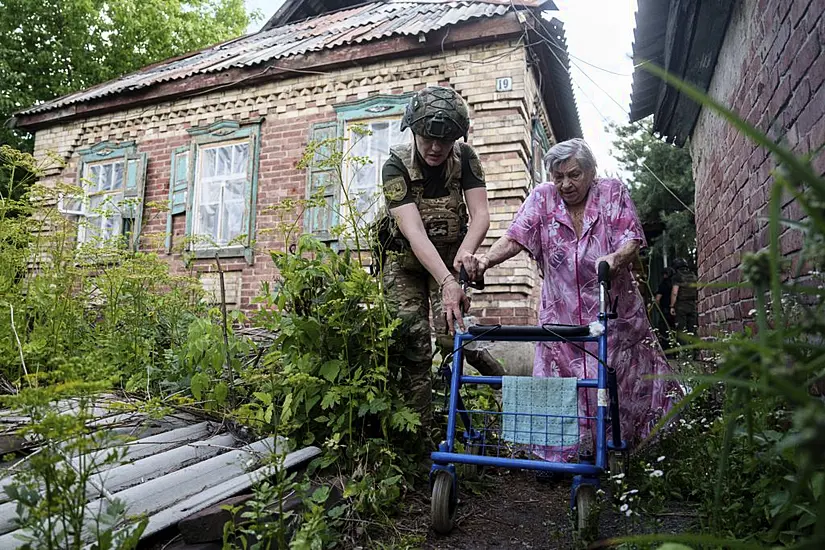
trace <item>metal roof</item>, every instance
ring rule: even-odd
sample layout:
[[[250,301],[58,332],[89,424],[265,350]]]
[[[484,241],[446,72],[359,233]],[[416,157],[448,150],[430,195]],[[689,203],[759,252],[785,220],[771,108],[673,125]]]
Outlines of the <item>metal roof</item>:
[[[81,456],[65,456],[71,466],[99,464],[113,448],[120,447],[124,452],[123,459],[115,464],[95,468],[87,488],[86,514],[91,518],[105,509],[108,502],[117,499],[124,503],[126,516],[131,518],[145,513],[149,521],[142,539],[174,526],[180,521],[231,496],[247,491],[256,483],[273,476],[278,468],[294,468],[309,461],[322,452],[316,447],[307,447],[287,454],[277,466],[268,458],[274,453],[284,452],[283,440],[271,437],[249,442],[227,431],[224,423],[214,422],[188,414],[174,414],[155,421],[145,413],[124,411],[139,408],[137,404],[129,404],[122,398],[108,395],[95,398],[94,406],[84,412],[93,418],[86,424],[91,428],[125,437],[111,441],[115,445]],[[17,527],[17,505],[2,488],[15,482],[15,472],[27,466],[25,457],[7,469],[0,478],[0,549],[17,549],[25,543],[18,536],[25,532]],[[0,436],[9,437],[30,419],[10,411],[0,411]],[[76,414],[79,408],[76,399],[55,403],[54,408],[60,414]]]
[[[654,114],[653,131],[678,146],[684,145],[695,127],[701,109],[699,105],[639,66],[643,62],[648,61],[666,69],[669,73],[703,90],[709,87],[733,8],[733,0],[717,0],[711,3],[698,0],[639,0],[633,46],[634,71],[630,111],[631,123]]]
[[[216,73],[232,68],[251,67],[268,61],[401,35],[415,35],[440,29],[447,26],[477,18],[486,18],[503,15],[510,9],[510,5],[477,0],[466,0],[446,2],[395,0],[386,0],[325,14],[300,22],[274,28],[219,44],[178,58],[162,62],[125,76],[21,111],[18,115],[28,115],[48,111],[121,93],[143,89],[160,83],[184,79],[195,74]]]
[[[336,10],[344,9],[365,3],[361,0],[286,0],[271,18],[264,25],[261,30],[267,30],[290,23],[313,17]],[[490,4],[513,5],[519,7],[541,8],[545,10],[556,10],[557,8],[553,0],[481,0]],[[443,2],[443,0],[417,0],[421,2]]]

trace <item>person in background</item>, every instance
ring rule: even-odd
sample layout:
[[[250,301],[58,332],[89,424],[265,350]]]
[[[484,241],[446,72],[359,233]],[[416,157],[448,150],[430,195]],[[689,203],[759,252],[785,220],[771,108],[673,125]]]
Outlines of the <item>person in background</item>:
[[[697,304],[698,291],[696,286],[697,278],[690,268],[686,260],[677,257],[673,264],[675,272],[670,298],[670,312],[674,319],[674,326],[679,333],[696,335],[698,325]]]
[[[612,296],[618,297],[618,318],[610,322],[608,341],[608,365],[617,371],[622,435],[631,447],[647,436],[654,425],[671,407],[673,397],[681,391],[675,381],[664,378],[672,371],[651,328],[645,306],[629,266],[646,240],[635,207],[625,186],[618,179],[596,178],[596,161],[587,143],[580,138],[559,143],[550,149],[543,160],[554,182],[539,185],[528,196],[504,236],[494,243],[487,253],[466,259],[464,263],[471,277],[478,278],[487,270],[525,250],[534,258],[543,274],[539,324],[587,324],[599,316],[598,264],[603,261],[610,264]],[[597,343],[587,343],[585,349],[563,342],[543,342],[537,344],[533,376],[591,378],[597,375]],[[536,453],[552,461],[568,461],[579,455],[592,453],[593,428],[586,420],[580,420],[580,444],[561,447],[544,447]],[[579,391],[579,415],[593,416],[596,409],[596,391]]]
[[[388,222],[384,237],[378,236],[386,253],[382,275],[387,299],[402,321],[402,333],[406,339],[403,374],[413,408],[421,415],[422,429],[426,433],[431,427],[432,375],[431,313],[437,341],[443,356],[452,353],[454,328],[463,327],[463,316],[470,304],[456,277],[466,259],[472,255],[486,236],[490,221],[484,172],[478,155],[466,141],[470,124],[469,111],[463,99],[453,89],[432,85],[415,94],[406,108],[400,129],[410,128],[414,136],[413,143],[393,147],[382,169],[383,191],[389,215],[383,219]],[[501,376],[505,371],[487,350],[464,349],[467,362],[485,375]]]
[[[674,318],[671,312],[671,293],[673,282],[674,269],[671,267],[666,267],[663,273],[663,277],[658,287],[654,298],[657,306],[658,320],[658,328],[660,337],[660,341],[665,350],[669,349],[672,345],[671,340],[671,332],[674,326]]]

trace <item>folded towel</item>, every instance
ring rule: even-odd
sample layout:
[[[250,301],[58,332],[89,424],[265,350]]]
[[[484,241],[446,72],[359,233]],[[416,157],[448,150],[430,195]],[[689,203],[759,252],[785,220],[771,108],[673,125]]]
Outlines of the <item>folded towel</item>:
[[[502,385],[502,407],[503,415],[502,438],[515,443],[547,446],[569,446],[577,443],[579,436],[578,413],[578,394],[576,378],[503,376]]]

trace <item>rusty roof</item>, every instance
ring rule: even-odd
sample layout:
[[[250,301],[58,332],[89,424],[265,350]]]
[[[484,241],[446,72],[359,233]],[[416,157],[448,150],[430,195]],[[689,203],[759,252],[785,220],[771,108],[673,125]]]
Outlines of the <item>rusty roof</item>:
[[[189,54],[156,64],[114,80],[21,111],[18,115],[31,115],[126,92],[144,89],[165,82],[184,79],[192,75],[221,72],[228,69],[250,67],[270,61],[400,35],[417,35],[475,19],[504,15],[512,8],[495,0],[466,0],[445,2],[429,0],[384,0],[324,14],[301,22],[285,25],[235,39]]]
[[[333,11],[353,7],[366,2],[362,0],[285,0],[281,6],[262,28],[262,30],[267,30],[287,24],[292,23]],[[487,3],[506,5],[513,5],[518,7],[539,8],[546,10],[556,10],[557,8],[553,0],[483,0]],[[442,2],[445,0],[420,0],[419,1]]]

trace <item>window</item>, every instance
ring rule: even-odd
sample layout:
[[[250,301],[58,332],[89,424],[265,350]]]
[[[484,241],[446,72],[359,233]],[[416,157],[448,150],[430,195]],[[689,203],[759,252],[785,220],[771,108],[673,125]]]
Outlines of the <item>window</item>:
[[[192,232],[195,237],[194,246],[201,249],[205,248],[224,247],[231,245],[237,238],[248,231],[243,222],[249,215],[246,197],[246,188],[249,160],[249,142],[200,147],[195,184],[196,194],[193,208],[194,216]]]
[[[544,156],[550,148],[550,144],[540,119],[534,119],[532,126],[532,146],[531,150],[532,164],[531,168],[533,185],[537,185],[543,182],[547,181],[547,173],[544,164]]]
[[[146,161],[146,154],[135,154],[133,142],[119,144],[103,142],[89,149],[80,151],[81,157],[78,174],[82,193],[78,195],[65,195],[60,198],[58,207],[61,212],[78,217],[78,228],[77,239],[78,245],[94,246],[99,247],[110,243],[114,239],[124,237],[129,248],[136,249],[141,226],[142,206]]]
[[[358,162],[346,164],[344,172],[344,182],[351,205],[356,207],[357,212],[351,218],[358,220],[359,226],[365,226],[374,221],[384,203],[381,181],[381,172],[383,164],[389,157],[390,147],[407,142],[412,139],[410,130],[400,131],[400,119],[359,120],[347,125],[347,134],[351,157],[368,158],[371,162],[364,163]]]
[[[260,125],[264,119],[257,119],[243,125],[235,121],[218,121],[206,126],[192,128],[188,130],[193,139],[191,146],[178,148],[173,152],[169,193],[170,209],[168,213],[166,249],[168,254],[172,252],[173,220],[176,215],[185,215],[186,229],[185,252],[196,257],[245,257],[250,265],[254,258],[252,247],[254,234],[257,185],[257,150],[260,139]]]
[[[124,180],[124,160],[86,165],[85,176],[87,199],[86,222],[79,232],[78,237],[79,242],[93,242],[102,243],[122,234],[122,217],[119,209],[121,205]]]
[[[371,161],[365,164],[345,162],[341,174],[342,181],[337,180],[337,171],[327,166],[310,166],[307,171],[307,197],[323,196],[326,205],[309,209],[304,218],[305,229],[320,239],[326,241],[336,241],[333,229],[339,222],[340,204],[347,197],[357,210],[355,217],[362,228],[374,220],[383,206],[383,196],[381,182],[381,169],[389,154],[390,147],[412,139],[409,130],[402,133],[400,129],[401,117],[410,96],[406,95],[377,95],[364,100],[336,106],[337,120],[313,125],[310,131],[310,141],[333,143],[335,137],[345,137],[346,157],[365,157]],[[365,135],[363,131],[356,130],[357,126],[369,131]],[[320,151],[318,156],[324,156],[325,151]]]

